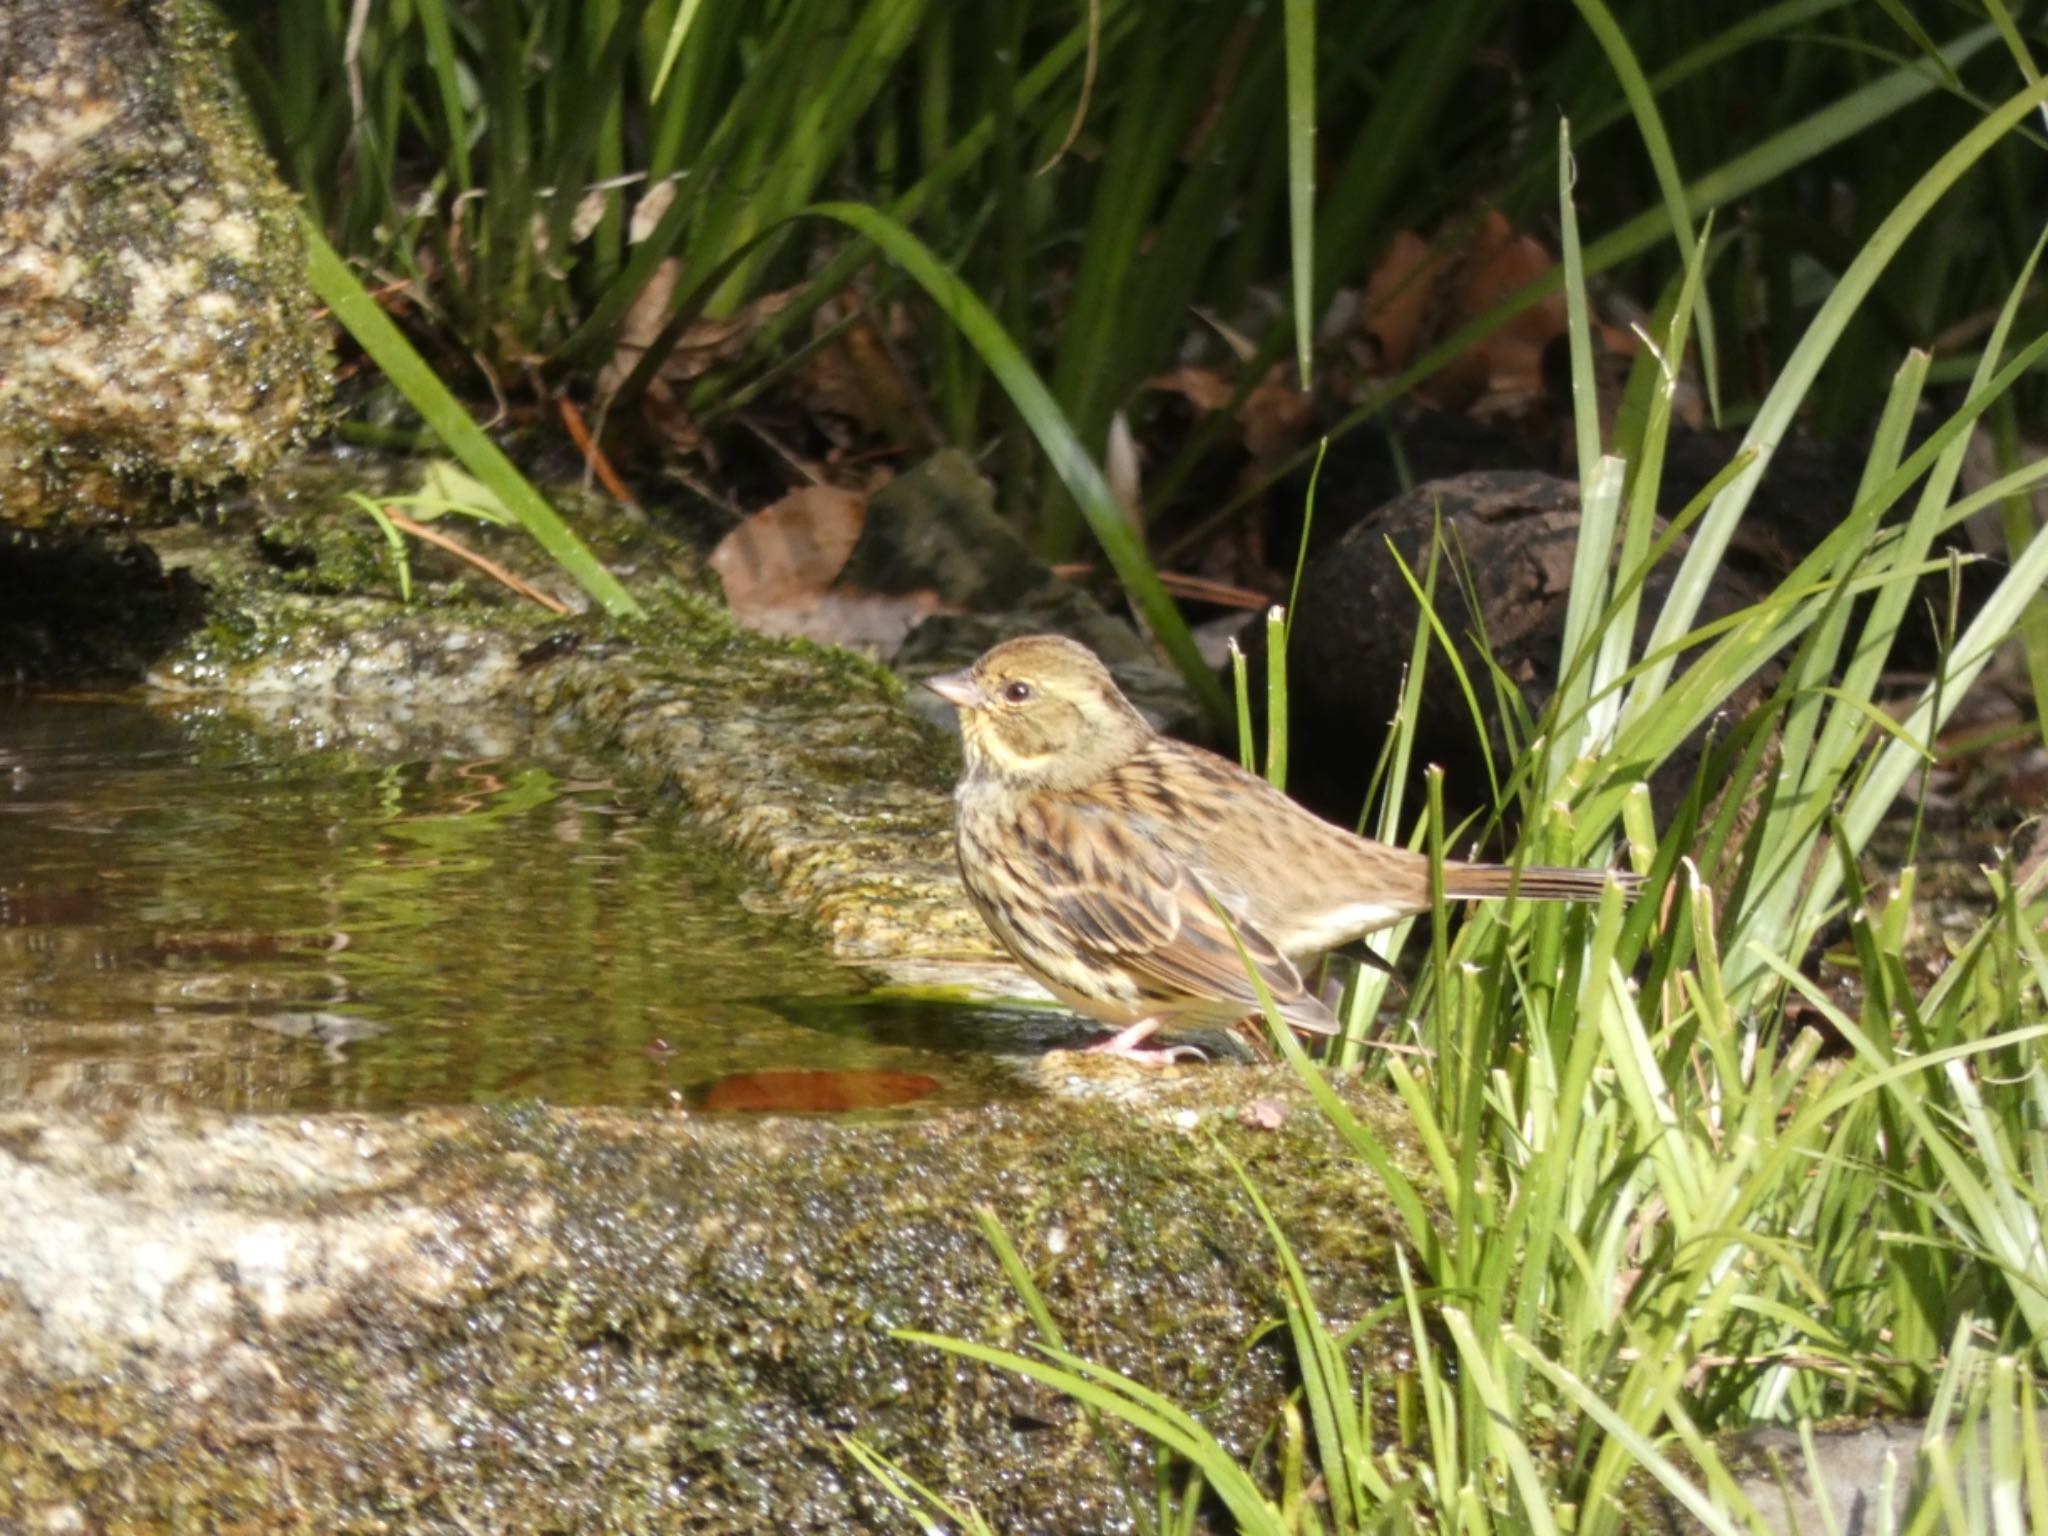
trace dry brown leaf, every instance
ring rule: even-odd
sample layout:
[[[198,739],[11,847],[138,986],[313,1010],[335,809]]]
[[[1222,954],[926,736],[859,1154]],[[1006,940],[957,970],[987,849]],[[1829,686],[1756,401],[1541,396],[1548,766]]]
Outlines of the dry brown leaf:
[[[723,582],[727,601],[737,619],[753,628],[758,616],[813,603],[829,589],[849,557],[865,522],[865,497],[827,485],[802,486],[750,517],[720,540],[708,560]]]
[[[767,322],[789,307],[805,290],[802,285],[759,296],[729,317],[701,317],[689,325],[659,370],[658,383],[671,387],[697,379],[712,368],[737,359]],[[606,394],[615,390],[668,323],[682,264],[672,257],[661,263],[631,304],[620,328],[618,346],[600,378],[600,388]]]
[[[1234,414],[1242,430],[1242,443],[1258,469],[1269,467],[1296,450],[1314,422],[1314,400],[1296,387],[1290,364],[1275,365],[1247,396]],[[1237,386],[1212,369],[1185,365],[1150,378],[1146,387],[1182,396],[1198,410],[1215,411],[1229,406]]]
[[[782,637],[802,637],[870,651],[892,652],[915,626],[936,613],[958,611],[929,589],[885,595],[835,586],[865,523],[866,497],[827,484],[801,487],[749,518],[720,541],[708,561],[721,578],[728,603],[737,621],[755,632]]]
[[[1378,369],[1391,373],[1405,369],[1417,354],[1426,319],[1432,309],[1439,274],[1430,269],[1438,262],[1429,245],[1411,230],[1398,231],[1367,282],[1360,325],[1374,341]]]
[[[737,358],[767,321],[789,305],[802,290],[795,288],[762,296],[733,316],[699,320],[688,327],[664,362],[640,402],[646,420],[674,455],[711,454],[684,405],[678,388],[717,366]],[[682,267],[672,258],[662,263],[634,300],[621,326],[619,343],[601,371],[598,382],[599,399],[609,401],[641,361],[647,349],[667,323]]]
[[[862,313],[836,337],[813,352],[796,375],[793,386],[800,403],[813,417],[827,412],[853,421],[865,434],[885,436],[902,443],[921,440],[910,386],[890,349],[888,341],[869,315]],[[821,307],[813,323],[814,334],[822,335],[844,319],[850,300],[836,299]]]
[[[1562,293],[1550,295],[1517,315],[1479,344],[1475,351],[1485,364],[1486,393],[1497,402],[1520,403],[1542,396],[1544,389],[1542,358],[1546,346],[1566,329],[1566,305]],[[1494,210],[1485,217],[1479,244],[1466,267],[1456,296],[1456,325],[1474,319],[1549,272],[1554,263],[1545,247],[1532,237],[1512,231],[1504,217]]]
[[[1167,393],[1179,394],[1199,411],[1220,411],[1229,404],[1234,392],[1234,385],[1215,370],[1191,365],[1185,365],[1147,379],[1145,387]]]
[[[1289,364],[1277,365],[1253,388],[1236,415],[1244,430],[1244,446],[1260,472],[1276,466],[1300,446],[1314,425],[1313,399],[1297,387]]]

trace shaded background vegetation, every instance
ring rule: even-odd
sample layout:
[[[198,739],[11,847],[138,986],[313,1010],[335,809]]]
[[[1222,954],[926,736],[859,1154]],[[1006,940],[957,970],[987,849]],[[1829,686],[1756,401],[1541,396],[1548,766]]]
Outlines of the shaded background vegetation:
[[[841,226],[791,217],[821,197],[859,200],[892,210],[980,295],[1045,377],[1083,443],[1100,453],[1114,410],[1132,410],[1149,449],[1148,511],[1212,494],[1225,413],[1194,423],[1142,383],[1180,359],[1216,362],[1244,395],[1290,346],[1286,69],[1280,8],[1177,0],[1058,5],[1019,0],[628,0],[591,4],[227,0],[241,72],[280,160],[346,256],[393,285],[385,298],[448,377],[519,407],[559,390],[587,403],[625,385],[608,422],[627,474],[656,357],[620,347],[727,317],[739,322],[681,381],[689,448],[721,441],[735,411],[772,400],[803,352],[871,317],[903,396],[865,423],[878,450],[941,438],[988,449],[1009,503],[1048,555],[1072,556],[1084,540],[1070,500],[1037,474],[1008,404],[967,342],[883,265],[867,262]],[[1640,1],[1609,17],[1647,74],[1695,215],[1721,207],[1708,283],[1724,419],[1741,422],[1835,276],[1900,193],[2019,76],[2015,51],[2040,48],[1999,13],[1925,0],[1799,0],[1768,7]],[[1556,117],[1573,122],[1582,228],[1618,319],[1653,306],[1684,266],[1654,169],[1589,6],[1450,0],[1426,7],[1326,6],[1316,41],[1313,308],[1359,293],[1403,230],[1452,265],[1491,209],[1554,249]],[[1808,423],[1826,433],[1868,426],[1903,348],[1939,344],[1935,381],[1967,377],[1973,349],[2040,228],[2044,184],[2038,126],[2000,144],[1894,261],[1808,402]],[[1315,396],[1316,425],[1351,425],[1403,398],[1419,371],[1370,368],[1347,390]],[[2042,396],[2035,379],[1998,408],[2005,439]],[[682,272],[665,306],[642,296],[670,257]],[[1323,329],[1327,365],[1337,337],[1371,332],[1371,319]],[[1251,362],[1232,356],[1219,327],[1263,349]]]

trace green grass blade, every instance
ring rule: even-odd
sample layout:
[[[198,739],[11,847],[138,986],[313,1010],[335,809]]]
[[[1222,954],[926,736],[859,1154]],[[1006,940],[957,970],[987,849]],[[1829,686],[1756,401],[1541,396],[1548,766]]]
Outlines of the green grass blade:
[[[1651,87],[1624,33],[1603,0],[1573,0],[1602,49],[1635,118],[1679,252],[1689,259],[1696,243],[1685,185]],[[1701,369],[1712,419],[1718,422],[1721,416],[1716,349],[1710,309],[1704,287],[1694,288],[1693,315],[1699,334]]]
[[[1286,662],[1289,613],[1276,606],[1269,609],[1266,616],[1267,666],[1267,756],[1265,776],[1274,787],[1285,792],[1287,776],[1287,747],[1289,732]]]
[[[1043,1343],[1051,1349],[1066,1350],[1066,1341],[1043,1295],[1016,1248],[992,1210],[978,1205],[973,1212],[977,1225],[996,1256],[1007,1280],[1023,1303]],[[1153,1525],[1150,1513],[1131,1480],[1120,1448],[1106,1430],[1097,1409],[1084,1403],[1082,1408],[1093,1435],[1132,1514],[1136,1529],[1144,1536],[1151,1536]]]
[[[1743,443],[1760,451],[1752,467],[1724,491],[1703,520],[1675,579],[1648,646],[1652,654],[1684,635],[1691,626],[1774,445],[1787,436],[1821,366],[1887,266],[1937,202],[1989,149],[2048,97],[2048,84],[2019,93],[1979,122],[1930,168],[1877,228],[1831,290],[1764,401]],[[1669,661],[1649,670],[1645,687],[1655,691],[1668,673]]]
[[[301,220],[308,251],[308,278],[314,291],[442,441],[449,451],[492,491],[517,520],[590,597],[615,618],[643,618],[641,607],[597,560],[474,421],[361,286],[311,220]]]
[[[1583,1413],[1592,1419],[1673,1497],[1714,1536],[1746,1536],[1743,1527],[1737,1524],[1720,1504],[1657,1449],[1653,1441],[1582,1382],[1553,1363],[1520,1336],[1508,1332],[1503,1341]]]
[[[838,1441],[862,1472],[896,1499],[925,1536],[951,1536],[955,1528],[967,1536],[995,1536],[993,1529],[975,1508],[950,1500],[905,1473],[899,1465],[855,1436],[840,1434]]]
[[[1247,773],[1258,774],[1258,744],[1254,728],[1248,658],[1233,636],[1229,644],[1228,652],[1235,710],[1240,765]]]
[[[818,203],[808,212],[843,223],[876,245],[915,279],[940,310],[966,336],[1022,414],[1058,476],[1075,501],[1133,603],[1186,680],[1211,728],[1222,730],[1231,718],[1221,686],[1201,656],[1184,621],[1160,582],[1146,550],[1096,465],[1031,365],[984,304],[958,277],[941,265],[918,237],[879,210],[850,203]]]
[[[1577,466],[1583,498],[1602,457],[1599,410],[1591,348],[1590,325],[1575,202],[1572,195],[1575,167],[1572,154],[1568,119],[1560,118],[1558,129],[1558,202],[1560,222],[1562,279],[1567,308],[1567,329]],[[1564,655],[1574,654],[1568,645]],[[1590,611],[1597,611],[1597,600]]]
[[[438,95],[442,118],[443,146],[450,162],[456,193],[470,190],[475,184],[470,158],[468,114],[464,106],[459,70],[456,63],[452,33],[443,0],[418,0],[418,15]]]
[[[1459,1308],[1445,1307],[1440,1315],[1458,1350],[1462,1370],[1469,1374],[1485,1411],[1487,1450],[1505,1462],[1529,1529],[1536,1536],[1557,1536],[1558,1528],[1550,1508],[1553,1496],[1524,1438],[1512,1427],[1523,1420],[1517,1404],[1511,1401],[1486,1349],[1482,1345],[1467,1314]]]
[[[1218,1142],[1214,1148],[1228,1162],[1265,1228],[1282,1267],[1286,1308],[1295,1344],[1302,1386],[1315,1430],[1319,1464],[1340,1529],[1353,1528],[1365,1512],[1366,1490],[1376,1479],[1370,1464],[1371,1446],[1360,1440],[1358,1404],[1343,1350],[1319,1314],[1307,1276],[1279,1223],[1240,1161]]]
[[[659,98],[666,89],[675,66],[701,7],[702,0],[680,0],[665,31],[662,51],[648,92],[650,99]]]
[[[2048,528],[2043,528],[1986,601],[1938,672],[1853,792],[1840,818],[1854,847],[1861,847],[1896,799],[1907,778],[1958,703],[2048,581]],[[1789,953],[1801,953],[1827,914],[1841,879],[1838,866],[1823,863],[1801,902],[1805,915],[1789,937]],[[1759,977],[1754,960],[1730,985],[1738,996]]]
[[[1299,382],[1304,392],[1311,387],[1313,330],[1315,322],[1314,288],[1315,246],[1316,36],[1316,0],[1284,0],[1288,180],[1293,308]]]
[[[1171,1399],[1101,1366],[1062,1351],[1047,1350],[1049,1361],[964,1340],[910,1330],[892,1330],[891,1337],[933,1348],[1035,1380],[1122,1420],[1199,1468],[1208,1485],[1246,1532],[1285,1536],[1277,1512],[1242,1467],[1207,1429]]]

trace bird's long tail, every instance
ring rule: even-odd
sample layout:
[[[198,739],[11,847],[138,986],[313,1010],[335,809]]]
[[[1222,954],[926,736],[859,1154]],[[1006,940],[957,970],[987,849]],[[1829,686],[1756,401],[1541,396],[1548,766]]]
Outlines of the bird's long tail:
[[[1504,865],[1446,862],[1443,874],[1444,892],[1452,900],[1504,898],[1512,893],[1521,899],[1597,901],[1610,880],[1619,884],[1631,895],[1642,885],[1642,877],[1628,871],[1537,866],[1516,869]]]

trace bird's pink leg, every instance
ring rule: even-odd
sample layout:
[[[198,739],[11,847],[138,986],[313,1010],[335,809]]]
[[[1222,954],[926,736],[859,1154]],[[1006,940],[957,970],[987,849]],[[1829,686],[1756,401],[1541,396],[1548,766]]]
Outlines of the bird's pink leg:
[[[1183,1043],[1147,1049],[1141,1044],[1160,1029],[1165,1020],[1157,1017],[1149,1017],[1138,1021],[1107,1039],[1085,1047],[1085,1053],[1112,1055],[1143,1064],[1160,1065],[1178,1061],[1184,1053],[1191,1060],[1206,1059],[1198,1048]]]

